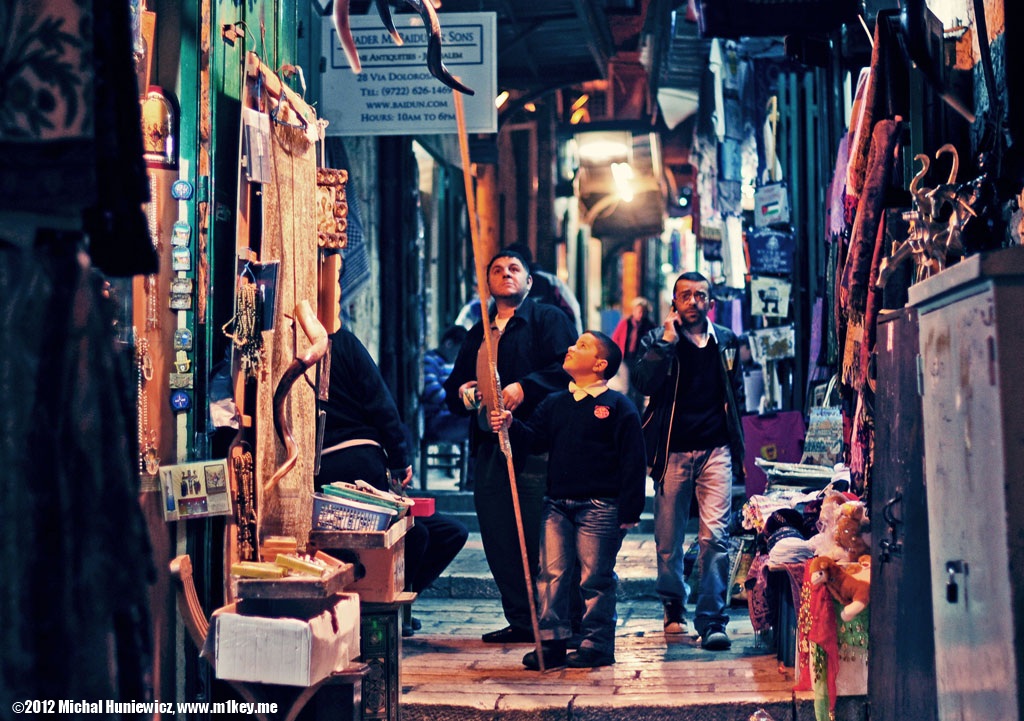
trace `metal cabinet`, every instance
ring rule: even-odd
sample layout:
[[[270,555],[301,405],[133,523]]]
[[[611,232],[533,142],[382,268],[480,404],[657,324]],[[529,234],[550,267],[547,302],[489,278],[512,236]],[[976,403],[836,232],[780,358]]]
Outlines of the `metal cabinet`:
[[[924,460],[923,414],[918,382],[918,317],[915,308],[884,312],[879,318],[876,348],[876,384],[875,409],[880,426],[876,434],[874,467],[871,484],[871,512],[873,543],[871,597],[869,607],[871,631],[868,686],[873,721],[933,721],[937,718],[933,628],[930,598],[931,582]]]
[[[1024,634],[1024,380],[1021,370],[1024,334],[1024,247],[971,257],[910,289],[910,302],[919,312],[927,496],[938,715],[940,721],[985,721],[1021,718]]]

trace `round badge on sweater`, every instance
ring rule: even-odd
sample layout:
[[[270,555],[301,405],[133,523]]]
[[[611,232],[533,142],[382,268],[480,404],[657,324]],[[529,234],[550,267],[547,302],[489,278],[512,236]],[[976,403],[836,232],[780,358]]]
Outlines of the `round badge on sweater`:
[[[605,406],[597,405],[599,406],[595,406],[594,413],[595,417],[599,419],[607,419],[610,415],[610,409]]]

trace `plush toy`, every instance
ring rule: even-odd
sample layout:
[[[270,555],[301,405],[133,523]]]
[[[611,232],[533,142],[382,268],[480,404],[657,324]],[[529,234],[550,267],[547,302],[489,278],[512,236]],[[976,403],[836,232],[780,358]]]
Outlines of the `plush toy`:
[[[852,562],[856,561],[869,550],[869,545],[863,537],[869,530],[863,502],[845,502],[840,506],[835,525],[834,538],[837,545],[846,552],[846,560]]]
[[[835,599],[844,606],[840,616],[844,621],[849,622],[866,608],[869,600],[870,590],[870,583],[855,576],[839,565],[834,559],[824,556],[812,558],[810,568],[812,586],[824,585]]]

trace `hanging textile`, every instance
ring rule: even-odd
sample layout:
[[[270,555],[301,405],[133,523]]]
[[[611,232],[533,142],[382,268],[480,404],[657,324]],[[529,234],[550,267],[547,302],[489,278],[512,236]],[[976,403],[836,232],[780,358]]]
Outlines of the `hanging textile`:
[[[301,302],[315,303],[318,295],[317,173],[315,148],[317,123],[314,110],[285,85],[254,53],[248,53],[246,69],[250,90],[246,96],[261,104],[255,109],[270,116],[269,164],[270,176],[262,186],[262,233],[259,258],[261,265],[280,264],[274,282],[274,302],[268,301],[264,308],[265,381],[259,382],[256,391],[256,419],[255,470],[260,496],[257,500],[261,535],[286,535],[304,538],[309,534],[312,513],[313,464],[315,459],[316,399],[314,370],[306,370],[307,382],[295,382],[279,404],[275,403],[276,388],[295,359],[306,353],[313,344],[299,325],[295,310]],[[285,444],[274,426],[291,428],[291,443]],[[287,473],[277,479],[278,469],[290,467]],[[294,442],[295,461],[287,447]],[[272,487],[265,486],[271,478],[277,481]]]
[[[36,227],[84,229],[89,233],[88,249],[94,265],[110,275],[151,274],[158,268],[141,205],[150,197],[143,156],[140,111],[132,51],[131,27],[128,3],[42,1],[10,4],[0,36],[0,46],[17,55],[5,57],[5,86],[9,89],[8,100],[0,113],[0,213],[16,215],[5,218],[5,228],[22,223],[24,239],[32,240]],[[13,102],[15,92],[24,101]]]
[[[143,701],[149,699],[145,676],[151,672],[148,591],[155,576],[146,527],[139,502],[133,401],[131,397],[130,351],[119,353],[115,346],[113,316],[108,290],[82,250],[80,234],[41,232],[32,250],[21,250],[0,239],[0,284],[4,289],[0,326],[0,444],[0,531],[6,550],[0,562],[0,607],[7,622],[0,625],[0,705],[9,710],[14,700],[71,698]]]
[[[847,324],[843,362],[843,383],[852,388],[860,384],[864,369],[858,366],[861,356],[861,344],[865,343],[865,318],[868,296],[872,291],[870,279],[885,197],[890,181],[894,155],[898,140],[900,124],[892,120],[883,120],[876,125],[873,135],[864,187],[859,200],[850,243],[850,247],[839,288],[839,303]]]

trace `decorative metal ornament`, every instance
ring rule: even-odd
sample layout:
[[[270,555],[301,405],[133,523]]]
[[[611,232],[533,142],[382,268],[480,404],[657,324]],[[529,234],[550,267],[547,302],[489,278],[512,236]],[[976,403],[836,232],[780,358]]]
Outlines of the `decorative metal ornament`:
[[[191,270],[191,253],[188,247],[177,246],[172,249],[172,271],[187,271]]]
[[[171,242],[173,246],[189,246],[191,235],[191,227],[186,221],[176,221],[172,227],[172,233]]]
[[[174,182],[171,187],[171,194],[174,199],[179,200],[189,200],[193,196],[194,190],[192,183],[183,179],[179,179]]]
[[[183,373],[175,372],[169,374],[169,387],[172,389],[193,389],[193,375],[190,373]]]
[[[175,350],[181,350],[188,351],[192,350],[193,344],[193,339],[192,330],[185,328],[175,329],[173,341],[173,346]]]
[[[182,350],[177,352],[175,358],[174,365],[176,372],[181,374],[188,373],[190,369],[191,363],[186,352]]]
[[[169,305],[170,309],[179,311],[186,310],[190,310],[192,307],[192,298],[191,294],[179,294],[173,293],[169,299]]]
[[[182,412],[190,410],[192,405],[191,399],[188,393],[182,390],[176,390],[171,393],[170,400],[170,405],[175,412]]]

